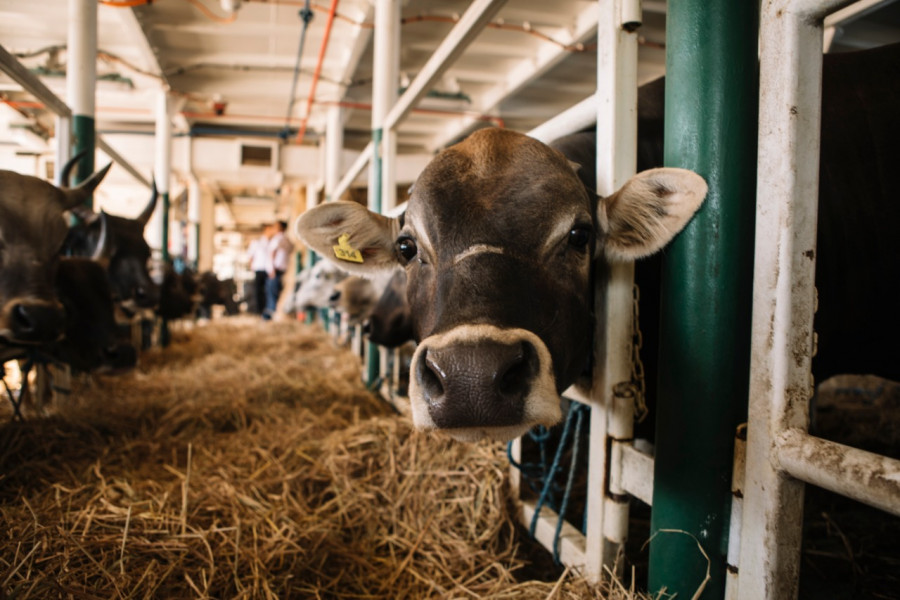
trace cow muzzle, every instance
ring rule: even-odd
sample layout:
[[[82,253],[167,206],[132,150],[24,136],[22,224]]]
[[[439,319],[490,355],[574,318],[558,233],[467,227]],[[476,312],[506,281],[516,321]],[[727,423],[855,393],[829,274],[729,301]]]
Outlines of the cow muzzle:
[[[0,330],[0,335],[13,343],[38,344],[56,341],[62,335],[65,324],[65,313],[61,303],[42,300],[22,299],[16,299],[7,303],[2,313],[3,324]]]
[[[414,423],[418,429],[442,429],[459,441],[474,441],[484,438],[506,441],[522,434],[537,425],[552,425],[561,419],[560,399],[557,393],[550,354],[545,345],[535,334],[523,329],[503,329],[489,325],[464,325],[444,333],[426,338],[418,346],[411,365],[410,397]]]

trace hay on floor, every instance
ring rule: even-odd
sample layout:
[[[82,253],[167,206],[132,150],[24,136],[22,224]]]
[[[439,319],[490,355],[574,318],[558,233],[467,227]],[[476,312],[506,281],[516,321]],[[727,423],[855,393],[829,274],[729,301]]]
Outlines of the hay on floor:
[[[600,590],[568,570],[556,581],[528,581],[533,544],[516,531],[507,492],[507,463],[500,444],[462,445],[439,435],[419,433],[362,385],[358,362],[317,328],[291,323],[223,320],[175,335],[171,347],[143,354],[140,368],[130,374],[77,380],[73,396],[50,416],[13,424],[3,412],[0,440],[0,598],[523,598],[638,598],[619,584]]]

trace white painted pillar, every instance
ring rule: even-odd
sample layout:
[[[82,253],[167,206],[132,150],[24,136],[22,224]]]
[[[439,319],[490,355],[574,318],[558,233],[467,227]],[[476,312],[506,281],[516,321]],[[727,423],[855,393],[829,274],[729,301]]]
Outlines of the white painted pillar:
[[[333,106],[328,109],[326,125],[324,162],[324,176],[326,201],[339,200],[334,194],[340,181],[341,165],[341,160],[343,149],[343,122],[344,112],[341,106]]]
[[[401,3],[399,0],[377,0],[375,10],[372,116],[372,124],[374,148],[373,159],[370,163],[369,188],[369,209],[379,212],[388,207],[396,206],[395,178],[394,173],[396,165],[396,136],[384,127],[387,115],[397,100],[399,80],[400,14]]]
[[[72,126],[74,138],[74,154],[88,149],[87,155],[80,161],[73,178],[72,184],[85,180],[94,170],[96,61],[97,53],[97,19],[98,3],[94,0],[69,0],[68,8],[69,16],[67,51],[66,97],[67,103],[72,111]]]
[[[198,237],[198,271],[202,271],[211,270],[213,266],[214,244],[214,235],[216,227],[215,218],[215,197],[211,192],[207,191],[200,194]]]
[[[200,235],[199,231],[201,219],[201,210],[202,196],[200,184],[196,177],[191,173],[188,186],[188,206],[187,257],[189,262],[195,265],[198,264]]]
[[[625,30],[624,25],[635,20],[632,0],[600,0],[597,54],[597,194],[606,197],[621,187],[636,169],[637,103],[637,33]],[[608,280],[597,282],[595,311],[598,327],[595,337],[595,356],[605,358],[594,365],[591,399],[591,431],[604,432],[612,440],[631,440],[633,429],[633,404],[616,398],[614,385],[631,380],[631,365],[633,298],[633,263],[610,264]],[[605,495],[608,475],[603,468],[591,468],[589,475],[589,506],[586,531],[586,554],[589,558],[584,571],[590,580],[601,579],[604,565],[612,566],[619,544],[623,543],[627,531],[628,501]],[[591,436],[591,464],[605,465],[608,445],[603,435]]]
[[[167,252],[168,208],[168,197],[170,189],[171,164],[172,156],[172,134],[170,104],[167,91],[161,88],[157,93],[156,104],[155,145],[155,158],[154,175],[159,196],[159,200],[153,215],[145,230],[145,236],[152,249]]]

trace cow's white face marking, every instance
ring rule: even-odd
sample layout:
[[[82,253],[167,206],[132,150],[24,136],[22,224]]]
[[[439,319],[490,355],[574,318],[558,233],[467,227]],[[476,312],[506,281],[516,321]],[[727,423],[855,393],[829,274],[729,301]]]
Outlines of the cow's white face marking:
[[[524,434],[536,425],[551,426],[561,420],[560,397],[557,392],[550,353],[543,341],[535,334],[524,329],[504,329],[488,324],[467,325],[456,327],[443,333],[427,337],[418,346],[412,360],[410,372],[415,374],[417,365],[425,349],[436,349],[482,339],[489,339],[502,342],[527,342],[533,345],[537,352],[539,360],[539,371],[525,399],[522,422],[518,425],[444,429],[450,436],[459,441],[472,442],[484,439],[508,441]],[[410,380],[409,394],[414,425],[419,430],[435,429],[422,388],[416,377],[412,376]]]
[[[472,256],[485,253],[503,254],[504,252],[503,248],[496,246],[485,244],[475,244],[456,255],[453,260],[453,266]]]

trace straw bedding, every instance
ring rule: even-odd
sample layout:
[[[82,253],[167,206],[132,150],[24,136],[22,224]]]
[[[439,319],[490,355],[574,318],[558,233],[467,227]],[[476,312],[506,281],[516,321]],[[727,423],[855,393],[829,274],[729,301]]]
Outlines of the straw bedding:
[[[213,321],[211,325],[175,334],[171,347],[143,354],[141,367],[130,374],[76,379],[72,396],[52,409],[52,416],[11,423],[6,405],[0,411],[0,598],[637,598],[617,583],[604,590],[590,586],[574,573],[554,571],[547,582],[531,579],[543,574],[530,561],[540,554],[513,524],[507,492],[507,464],[500,444],[463,445],[438,435],[413,433],[409,423],[363,387],[357,361],[318,329],[293,323],[261,323],[241,319]]]

